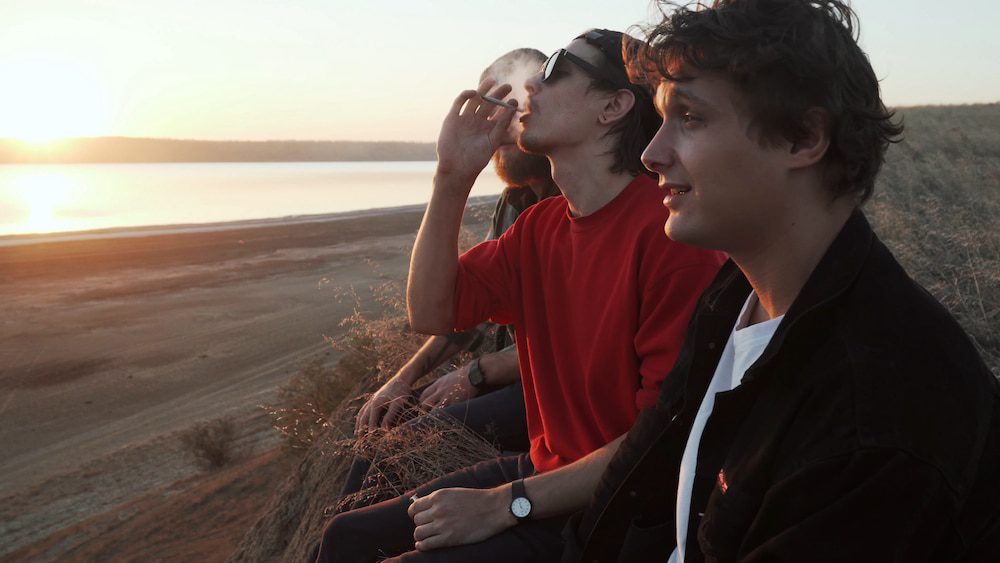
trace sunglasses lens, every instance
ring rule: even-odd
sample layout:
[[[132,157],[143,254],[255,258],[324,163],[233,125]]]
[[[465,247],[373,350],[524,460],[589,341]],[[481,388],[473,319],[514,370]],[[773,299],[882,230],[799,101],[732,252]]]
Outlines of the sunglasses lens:
[[[559,58],[560,53],[561,52],[557,51],[550,56],[545,65],[543,75],[543,81],[547,80],[551,77],[554,70],[557,65]]]

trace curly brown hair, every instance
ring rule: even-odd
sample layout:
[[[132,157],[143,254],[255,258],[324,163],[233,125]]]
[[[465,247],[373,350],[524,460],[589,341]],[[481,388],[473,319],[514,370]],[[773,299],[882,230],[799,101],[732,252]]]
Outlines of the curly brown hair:
[[[861,203],[870,196],[888,145],[899,140],[903,127],[881,101],[878,80],[867,57],[857,43],[858,18],[848,4],[838,0],[715,0],[709,5],[700,2],[681,6],[672,2],[661,3],[663,21],[645,29],[647,40],[628,60],[631,76],[651,82],[684,80],[691,70],[717,72],[731,79],[743,96],[743,109],[750,117],[750,126],[762,144],[784,140],[795,143],[808,137],[807,111],[822,107],[830,117],[830,145],[824,158],[828,188],[837,196],[852,195]]]

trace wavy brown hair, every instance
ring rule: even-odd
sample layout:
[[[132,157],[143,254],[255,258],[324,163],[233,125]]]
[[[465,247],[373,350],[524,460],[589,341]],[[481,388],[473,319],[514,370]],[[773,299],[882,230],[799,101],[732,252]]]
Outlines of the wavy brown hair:
[[[681,6],[673,2],[660,4],[664,17],[659,24],[646,28],[647,42],[632,52],[629,63],[632,79],[682,81],[691,70],[721,73],[732,80],[743,96],[742,110],[750,116],[750,128],[763,144],[785,140],[794,144],[808,137],[807,111],[818,107],[828,113],[831,143],[824,158],[828,188],[837,196],[852,195],[862,202],[870,196],[889,143],[898,141],[903,128],[881,101],[878,81],[868,59],[857,43],[858,19],[847,3],[837,0],[717,0],[708,5],[700,2]]]

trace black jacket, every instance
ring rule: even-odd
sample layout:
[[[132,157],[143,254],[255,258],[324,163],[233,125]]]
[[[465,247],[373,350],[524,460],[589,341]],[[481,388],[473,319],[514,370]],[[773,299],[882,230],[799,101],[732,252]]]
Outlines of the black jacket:
[[[764,351],[735,390],[719,393],[700,445],[689,520],[686,561],[935,561],[1000,559],[1000,388],[961,328],[936,300],[911,280],[872,231],[863,215],[856,211],[817,266]],[[565,561],[665,561],[676,544],[674,520],[679,464],[694,417],[750,287],[740,270],[730,261],[701,298],[677,364],[665,382],[658,404],[642,413],[603,476],[591,506],[567,526]]]

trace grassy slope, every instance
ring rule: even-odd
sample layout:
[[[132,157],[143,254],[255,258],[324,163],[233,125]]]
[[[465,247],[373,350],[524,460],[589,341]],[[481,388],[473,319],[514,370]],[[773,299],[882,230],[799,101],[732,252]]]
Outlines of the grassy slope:
[[[967,330],[995,375],[1000,376],[1000,104],[910,108],[902,112],[906,129],[903,142],[890,148],[886,163],[867,211],[878,232],[913,277],[945,304]]]

